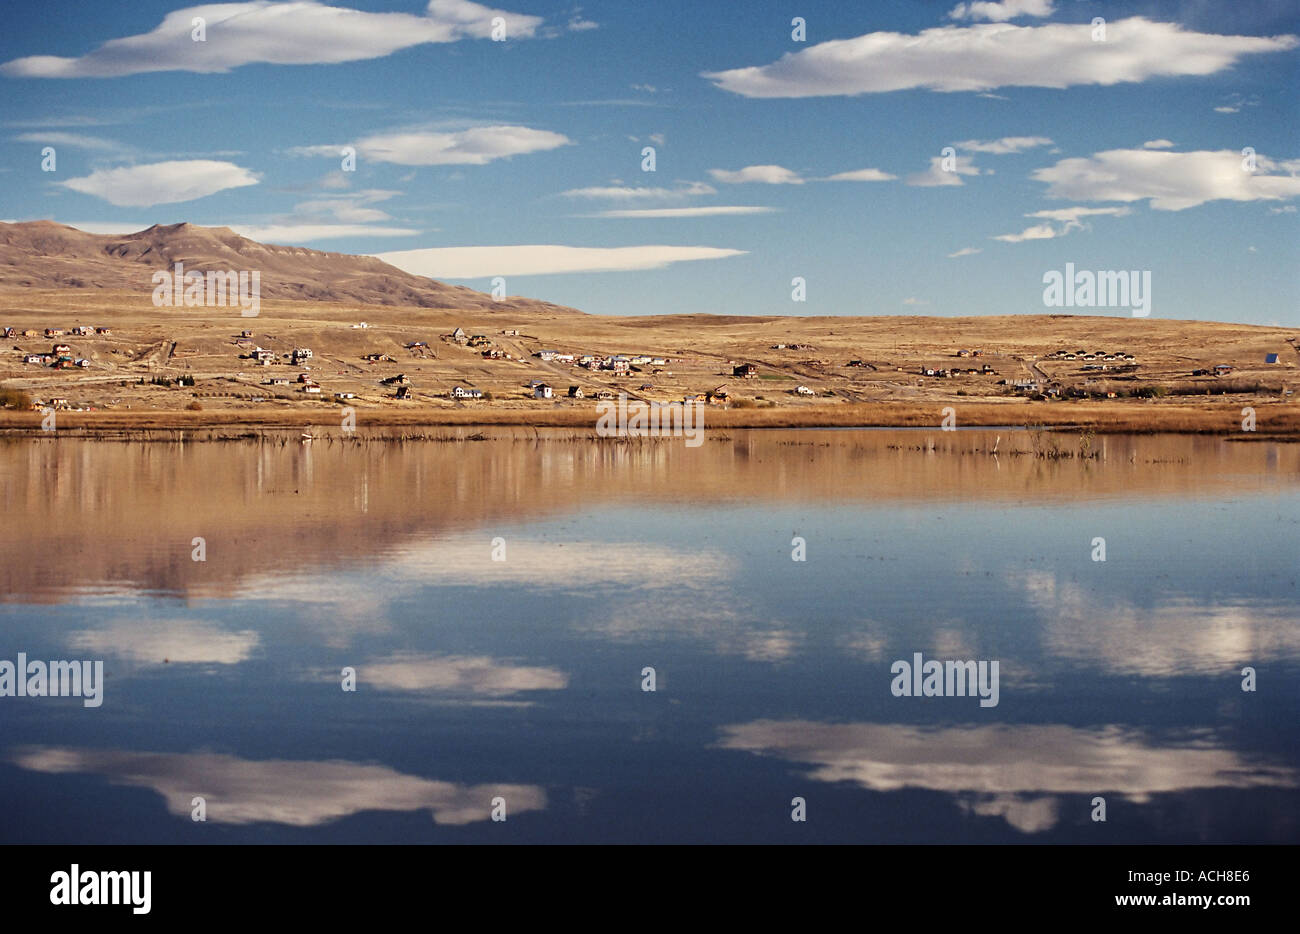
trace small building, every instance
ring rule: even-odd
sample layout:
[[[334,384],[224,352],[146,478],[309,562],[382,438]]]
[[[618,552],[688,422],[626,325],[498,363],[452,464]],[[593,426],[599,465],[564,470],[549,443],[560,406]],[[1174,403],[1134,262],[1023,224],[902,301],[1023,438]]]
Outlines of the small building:
[[[410,397],[410,386],[399,386],[395,394],[395,398],[399,400],[408,400]]]
[[[595,393],[594,398],[601,401],[610,400],[614,399],[614,393],[609,390],[599,390]]]
[[[417,349],[427,347],[427,343],[423,341],[412,341],[405,345],[406,349]]]
[[[351,392],[336,392],[334,395],[335,400],[341,401],[355,399],[355,394]]]
[[[16,335],[15,329],[11,327],[4,328],[3,336],[8,339],[13,339]]]
[[[71,352],[70,346],[66,344],[57,344],[52,347],[52,354],[66,354]]]
[[[1267,353],[1265,356],[1265,364],[1277,364],[1279,361],[1279,355],[1276,353]]]
[[[480,399],[484,396],[480,389],[457,386],[451,390],[451,397],[457,399]]]
[[[796,394],[808,396],[815,396],[816,394],[814,390],[804,385],[798,385],[794,391]]]
[[[310,359],[314,356],[312,350],[308,348],[295,348],[292,352],[292,360],[296,363],[302,360]]]
[[[510,336],[514,337],[519,335],[518,329],[511,328],[502,330],[502,335],[506,336]]]
[[[287,377],[272,377],[263,381],[263,385],[270,385],[287,386],[291,383]]]
[[[733,367],[733,376],[743,378],[755,378],[757,371],[757,366],[751,363],[745,363]]]
[[[53,328],[45,328],[45,337],[50,338],[62,336],[66,333],[63,329]]]
[[[568,387],[568,397],[578,399],[584,398],[584,393],[581,387],[576,385]]]
[[[468,337],[461,327],[456,327],[451,333],[450,338],[455,342],[459,344],[463,344],[468,342]]]
[[[1232,365],[1220,364],[1213,368],[1215,375],[1225,375],[1232,372],[1234,368]]]
[[[552,349],[543,349],[536,352],[534,355],[544,362],[551,362],[555,360],[559,352]]]
[[[73,333],[80,336],[89,336],[93,335],[94,331],[93,327],[81,325],[83,326],[77,326],[72,329]]]
[[[77,367],[82,368],[89,368],[90,364],[89,360],[85,358],[77,358],[74,362]]]
[[[241,330],[241,338],[246,339],[252,338],[253,334],[252,330]]]
[[[553,397],[553,391],[552,387],[543,383],[535,387],[534,388],[534,399],[549,399]]]
[[[314,384],[309,384],[303,387],[303,392],[310,394],[321,394],[321,386]]]

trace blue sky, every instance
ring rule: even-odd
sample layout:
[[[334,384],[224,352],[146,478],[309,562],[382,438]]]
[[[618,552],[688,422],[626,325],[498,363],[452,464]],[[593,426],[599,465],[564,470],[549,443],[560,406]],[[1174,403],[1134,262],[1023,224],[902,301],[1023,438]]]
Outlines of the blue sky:
[[[0,47],[0,220],[52,219],[102,233],[183,221],[231,228],[258,239],[350,253],[383,254],[401,267],[487,290],[499,274],[510,291],[606,314],[969,314],[1044,313],[1042,276],[1051,269],[1150,270],[1153,316],[1300,326],[1300,104],[1300,2],[905,2],[583,3],[516,0],[495,9],[462,0],[349,0],[345,3],[48,2],[10,7]],[[355,171],[341,171],[341,146],[357,150]],[[806,279],[806,302],[791,301],[793,277]],[[55,172],[41,171],[43,147],[55,147]],[[643,147],[654,146],[656,172],[642,171]],[[205,42],[193,41],[193,17],[205,18]],[[806,41],[792,39],[792,18],[805,20]],[[496,16],[505,20],[506,41],[490,38]],[[1242,168],[1244,147],[1255,150],[1254,172]],[[1127,307],[1091,311],[1129,316]],[[1091,20],[1106,20],[1100,41]]]

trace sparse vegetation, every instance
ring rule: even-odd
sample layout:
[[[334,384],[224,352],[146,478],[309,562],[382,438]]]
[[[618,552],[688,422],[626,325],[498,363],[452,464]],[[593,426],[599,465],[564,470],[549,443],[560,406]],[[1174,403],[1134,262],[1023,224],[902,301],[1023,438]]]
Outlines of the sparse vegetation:
[[[12,388],[0,388],[0,408],[30,409],[32,404],[32,398],[27,392]]]

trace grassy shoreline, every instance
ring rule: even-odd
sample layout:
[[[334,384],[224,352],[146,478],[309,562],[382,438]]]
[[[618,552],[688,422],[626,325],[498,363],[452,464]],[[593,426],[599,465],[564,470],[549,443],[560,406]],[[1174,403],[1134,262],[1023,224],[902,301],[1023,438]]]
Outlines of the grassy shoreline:
[[[1103,403],[1041,403],[1012,401],[995,403],[975,402],[953,405],[956,427],[1038,426],[1103,433],[1155,433],[1242,434],[1242,406],[1233,404]],[[120,430],[238,428],[269,430],[302,430],[339,427],[341,408],[317,406],[273,411],[237,409],[57,412],[57,429],[92,433]],[[939,427],[944,413],[935,404],[875,403],[774,409],[743,409],[705,408],[703,428],[768,428]],[[478,427],[595,428],[597,416],[594,404],[542,410],[473,408],[402,410],[356,407],[356,425],[359,429],[395,427]],[[1256,431],[1262,435],[1300,435],[1300,405],[1293,402],[1255,405]],[[40,412],[0,411],[0,431],[41,432]]]

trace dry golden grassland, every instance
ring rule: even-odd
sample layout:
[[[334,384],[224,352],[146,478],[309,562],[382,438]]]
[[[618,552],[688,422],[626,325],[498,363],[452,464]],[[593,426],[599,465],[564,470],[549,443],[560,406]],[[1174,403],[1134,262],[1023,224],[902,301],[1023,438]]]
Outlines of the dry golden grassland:
[[[207,425],[294,427],[337,424],[343,404],[355,408],[358,425],[523,425],[580,427],[595,424],[595,392],[625,393],[632,401],[667,402],[725,387],[730,402],[707,407],[707,426],[937,426],[949,406],[958,426],[1043,424],[1109,431],[1240,432],[1244,407],[1254,408],[1258,432],[1284,434],[1300,432],[1300,412],[1291,393],[1296,383],[1296,332],[1278,327],[1096,316],[1026,315],[975,318],[857,317],[592,316],[574,312],[463,311],[265,300],[256,318],[228,308],[155,308],[146,293],[64,289],[0,291],[0,324],[17,330],[0,348],[0,387],[13,402],[67,400],[59,428],[179,428]],[[670,360],[620,376],[537,359],[542,348],[577,354],[645,354]],[[1082,362],[1050,358],[1059,349],[1133,354],[1133,367],[1084,372]],[[61,371],[21,361],[25,353],[50,351],[54,343],[66,343],[89,367]],[[255,346],[285,354],[297,347],[311,347],[314,357],[301,365],[259,365],[243,356]],[[516,359],[495,361],[442,338],[456,328],[488,337],[491,345]],[[1027,380],[1088,394],[1086,399],[1044,398],[1000,384],[1004,380]],[[0,412],[2,427],[39,427],[40,412],[9,407]],[[938,378],[920,375],[923,368],[981,367],[987,363],[994,374]],[[45,327],[108,326],[110,335],[43,337]],[[479,388],[491,398],[461,402],[448,395],[455,385]],[[400,400],[381,380],[400,374],[408,378],[410,399]],[[296,379],[305,373],[322,388],[320,397],[305,395]],[[757,376],[748,380],[730,375],[740,361],[757,365]],[[553,386],[555,399],[533,399],[533,379]],[[1229,376],[1192,376],[1193,370],[1233,365]],[[566,399],[568,387],[577,385],[587,398]],[[366,362],[371,353],[390,354],[392,362]],[[266,385],[271,377],[291,380],[288,386]],[[958,357],[958,349],[979,350],[979,356]],[[1279,354],[1279,364],[1265,364],[1267,353]],[[336,402],[334,393],[353,393],[354,398]]]

